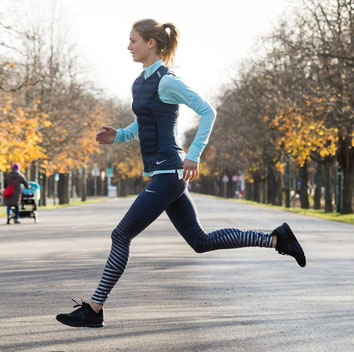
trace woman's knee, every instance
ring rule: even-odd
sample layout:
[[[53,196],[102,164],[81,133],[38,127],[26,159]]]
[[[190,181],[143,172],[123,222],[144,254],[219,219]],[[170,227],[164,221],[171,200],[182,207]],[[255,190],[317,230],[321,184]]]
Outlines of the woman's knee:
[[[111,237],[113,242],[118,241],[122,242],[126,244],[130,244],[131,240],[139,234],[142,230],[148,226],[148,224],[137,219],[127,218],[129,217],[124,217],[114,230],[112,232]]]
[[[193,250],[197,253],[203,253],[207,250],[205,250],[205,246],[203,246],[200,242],[194,241],[192,242],[188,242],[188,243]]]
[[[129,244],[130,242],[129,234],[125,231],[123,231],[121,224],[117,224],[119,225],[112,231],[111,235],[111,239],[113,243],[122,242],[124,243]]]

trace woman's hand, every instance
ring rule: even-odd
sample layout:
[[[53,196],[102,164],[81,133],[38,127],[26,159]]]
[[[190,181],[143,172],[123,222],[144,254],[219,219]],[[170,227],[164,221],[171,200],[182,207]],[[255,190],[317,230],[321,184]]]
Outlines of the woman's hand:
[[[98,143],[101,144],[109,144],[113,143],[116,136],[117,130],[110,126],[101,126],[102,128],[102,130],[98,132],[97,133],[95,138]]]
[[[196,162],[186,159],[185,159],[183,164],[184,170],[183,175],[183,179],[187,181],[187,180],[192,181],[198,176],[199,172],[199,164]]]

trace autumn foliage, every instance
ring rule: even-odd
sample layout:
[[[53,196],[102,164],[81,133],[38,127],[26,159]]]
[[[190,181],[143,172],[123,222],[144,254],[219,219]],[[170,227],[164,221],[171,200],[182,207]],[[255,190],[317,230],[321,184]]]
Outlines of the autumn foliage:
[[[13,94],[0,97],[0,109],[1,113],[0,128],[0,171],[6,171],[8,166],[16,162],[20,162],[26,168],[31,161],[39,159],[47,160],[47,156],[44,149],[41,145],[43,137],[41,129],[48,128],[52,125],[47,114],[41,113],[38,107],[39,100],[36,100],[28,106],[23,106],[18,103],[19,97]]]
[[[278,136],[276,140],[276,149],[286,151],[295,161],[298,165],[303,166],[307,160],[311,159],[311,152],[315,152],[319,154],[322,159],[328,156],[335,156],[337,150],[338,136],[338,129],[334,128],[327,128],[322,120],[317,120],[311,116],[306,115],[296,111],[293,107],[285,111],[281,110],[277,116],[269,122],[269,127],[278,131]],[[268,122],[268,115],[263,118]]]

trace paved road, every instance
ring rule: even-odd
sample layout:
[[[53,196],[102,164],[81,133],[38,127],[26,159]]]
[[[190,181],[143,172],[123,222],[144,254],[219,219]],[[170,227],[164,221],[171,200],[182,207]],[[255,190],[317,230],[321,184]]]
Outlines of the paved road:
[[[105,329],[70,328],[56,322],[55,315],[60,312],[72,311],[72,303],[68,297],[88,299],[96,286],[110,248],[110,233],[134,198],[132,197],[81,206],[40,211],[40,222],[36,225],[29,219],[23,219],[21,225],[0,225],[0,351],[17,351],[55,352],[64,351],[106,352],[119,351],[231,351],[244,352],[271,351],[354,352],[354,226],[210,197],[193,194],[205,230],[229,227],[260,230],[269,232],[285,220],[293,227],[306,252],[308,266],[302,270],[292,258],[279,255],[273,249],[249,248],[216,251],[202,254],[195,254],[178,234],[164,214],[133,241],[128,269],[111,295],[105,311]]]

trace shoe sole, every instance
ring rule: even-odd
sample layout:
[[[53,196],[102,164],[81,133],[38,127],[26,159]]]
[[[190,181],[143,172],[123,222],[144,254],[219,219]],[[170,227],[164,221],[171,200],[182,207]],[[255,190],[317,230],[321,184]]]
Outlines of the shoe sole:
[[[299,257],[299,259],[295,257],[295,258],[297,262],[301,267],[305,267],[306,265],[306,258],[303,250],[300,244],[288,224],[284,222],[282,226],[284,229],[290,236],[293,240],[298,251],[301,253],[302,257],[301,260]]]
[[[73,327],[82,327],[95,328],[99,328],[104,327],[104,323],[100,324],[74,324],[69,322],[63,321],[57,318],[56,319],[57,321],[65,325]]]

